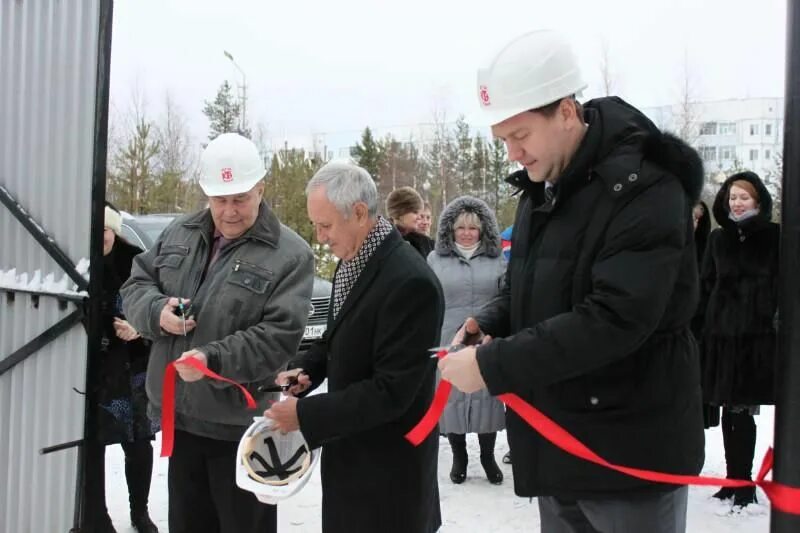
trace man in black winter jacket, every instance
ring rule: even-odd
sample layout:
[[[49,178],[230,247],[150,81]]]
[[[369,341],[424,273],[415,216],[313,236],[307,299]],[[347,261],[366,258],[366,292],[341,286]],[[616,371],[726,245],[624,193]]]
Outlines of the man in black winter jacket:
[[[439,363],[443,377],[467,393],[486,387],[493,394],[514,393],[535,406],[605,459],[619,465],[679,474],[697,474],[702,468],[704,443],[697,345],[688,327],[699,297],[691,212],[703,181],[702,163],[694,150],[675,138],[659,131],[642,113],[618,98],[602,98],[580,105],[574,97],[585,87],[569,45],[553,32],[539,30],[512,41],[479,76],[479,96],[495,136],[504,139],[511,159],[525,167],[507,180],[522,191],[514,225],[514,241],[504,291],[465,324],[453,342],[483,336],[482,345],[452,353]],[[508,439],[513,455],[514,489],[519,496],[539,497],[542,532],[597,531],[685,532],[687,488],[644,481],[584,461],[554,447],[509,409],[507,416]]]

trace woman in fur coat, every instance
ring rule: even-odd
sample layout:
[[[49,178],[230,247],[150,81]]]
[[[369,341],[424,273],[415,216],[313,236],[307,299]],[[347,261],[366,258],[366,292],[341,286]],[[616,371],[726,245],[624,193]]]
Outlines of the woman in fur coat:
[[[494,214],[485,202],[473,197],[465,196],[456,199],[445,208],[440,217],[435,248],[426,258],[442,284],[445,298],[445,311],[441,343],[449,342],[467,317],[473,316],[479,308],[499,292],[506,267],[501,251],[499,231]],[[480,446],[480,460],[488,480],[494,484],[502,483],[503,475],[495,460],[494,450],[497,431],[505,428],[504,410],[501,402],[484,390],[469,395],[454,389],[451,394],[440,424],[440,432],[446,434],[453,452],[453,463],[450,476],[452,482],[458,484],[465,482],[467,469],[466,433],[477,433]]]
[[[776,339],[775,322],[778,298],[778,278],[779,226],[771,222],[772,198],[760,178],[753,172],[741,172],[727,179],[715,199],[713,213],[720,227],[710,234],[701,272],[701,303],[704,359],[702,373],[705,401],[722,407],[722,426],[728,478],[751,480],[756,434],[754,417],[760,405],[774,403],[774,386]],[[734,506],[743,507],[756,501],[754,487],[736,489],[724,488],[713,496],[723,500],[734,498]]]

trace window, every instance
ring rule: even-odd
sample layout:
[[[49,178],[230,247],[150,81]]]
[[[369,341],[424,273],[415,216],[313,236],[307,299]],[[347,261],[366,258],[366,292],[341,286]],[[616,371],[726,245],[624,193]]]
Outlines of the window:
[[[749,152],[749,157],[750,161],[754,161],[758,160],[758,150],[756,149],[751,149]]]
[[[707,122],[701,124],[700,131],[700,135],[717,135],[717,122]]]
[[[732,122],[719,123],[719,135],[736,135],[736,123]]]
[[[771,158],[771,150],[767,149],[765,151],[764,157],[767,161],[768,160]]]
[[[758,135],[759,127],[758,129],[758,124],[751,124],[750,127],[750,134],[751,136]]]
[[[765,127],[765,135],[770,136],[772,135],[772,124],[766,124]]]
[[[716,161],[716,146],[700,146],[700,155],[704,161]]]
[[[735,146],[722,146],[719,150],[720,159],[725,161],[732,160],[736,158],[736,151]]]

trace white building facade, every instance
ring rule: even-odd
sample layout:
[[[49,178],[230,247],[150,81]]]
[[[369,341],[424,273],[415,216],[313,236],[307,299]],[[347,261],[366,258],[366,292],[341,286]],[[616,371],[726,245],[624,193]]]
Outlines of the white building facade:
[[[707,174],[716,178],[734,169],[742,168],[754,171],[767,180],[778,176],[783,148],[784,116],[784,98],[750,98],[692,103],[687,112],[677,105],[641,109],[661,128],[672,132],[685,131],[691,143],[699,152],[704,162]]]

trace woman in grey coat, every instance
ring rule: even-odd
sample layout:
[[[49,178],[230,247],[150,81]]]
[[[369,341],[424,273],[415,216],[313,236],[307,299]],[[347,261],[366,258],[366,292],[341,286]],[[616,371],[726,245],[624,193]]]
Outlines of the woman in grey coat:
[[[506,266],[501,252],[499,231],[494,214],[485,202],[473,197],[465,196],[456,199],[445,208],[440,217],[435,248],[427,257],[427,261],[440,280],[445,295],[445,312],[441,340],[442,344],[449,342],[467,317],[473,316],[484,303],[490,300],[499,292]],[[467,469],[466,433],[478,433],[481,463],[489,481],[494,484],[500,484],[504,478],[494,458],[496,432],[504,428],[504,408],[500,401],[490,396],[486,389],[469,395],[453,389],[443,416],[440,421],[440,431],[447,435],[453,452],[453,463],[450,476],[452,482],[458,484],[465,482]]]

